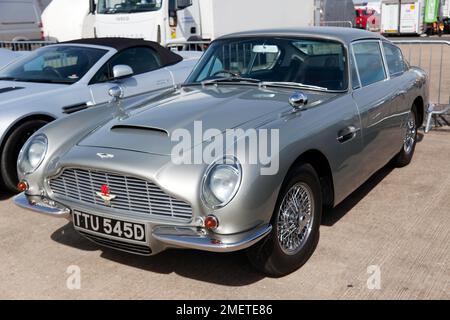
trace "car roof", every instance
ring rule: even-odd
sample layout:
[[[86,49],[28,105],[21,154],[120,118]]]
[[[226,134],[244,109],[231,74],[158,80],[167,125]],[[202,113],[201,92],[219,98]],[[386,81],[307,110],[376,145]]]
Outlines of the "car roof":
[[[87,45],[100,46],[107,47],[115,49],[119,52],[130,48],[139,47],[147,47],[152,49],[156,51],[159,55],[163,66],[173,65],[183,60],[181,56],[163,47],[159,43],[140,39],[125,38],[113,37],[105,37],[103,38],[90,38],[74,40],[58,43],[61,44],[72,44]]]
[[[380,40],[385,38],[378,34],[359,29],[339,27],[306,27],[304,28],[282,29],[271,29],[250,31],[235,33],[224,36],[218,39],[223,39],[241,37],[264,36],[284,36],[307,37],[323,38],[325,39],[336,40],[347,45],[354,41],[370,39]]]

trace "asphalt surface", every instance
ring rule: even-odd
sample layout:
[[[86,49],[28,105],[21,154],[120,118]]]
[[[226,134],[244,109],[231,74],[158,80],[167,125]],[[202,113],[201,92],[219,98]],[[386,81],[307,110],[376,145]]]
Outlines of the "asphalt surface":
[[[321,238],[315,253],[303,268],[288,276],[278,279],[267,278],[253,271],[243,253],[217,254],[190,251],[172,250],[153,257],[140,257],[101,248],[80,237],[66,221],[38,215],[15,207],[8,196],[1,196],[0,204],[0,298],[15,299],[29,298],[60,299],[122,298],[129,299],[336,299],[450,299],[450,135],[450,131],[435,131],[425,136],[418,145],[413,163],[404,169],[383,168],[341,205],[327,213],[321,229]],[[67,271],[80,270],[80,289],[76,289],[78,282]],[[369,282],[371,290],[366,283],[376,275],[381,282]]]

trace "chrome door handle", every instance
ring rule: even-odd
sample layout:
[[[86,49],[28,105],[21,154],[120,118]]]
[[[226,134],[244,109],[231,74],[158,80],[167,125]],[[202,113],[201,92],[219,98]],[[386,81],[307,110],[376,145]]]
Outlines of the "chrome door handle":
[[[357,136],[357,133],[362,129],[353,126],[349,126],[349,127],[343,129],[339,131],[337,139],[338,142],[343,143],[349,141],[353,139]]]

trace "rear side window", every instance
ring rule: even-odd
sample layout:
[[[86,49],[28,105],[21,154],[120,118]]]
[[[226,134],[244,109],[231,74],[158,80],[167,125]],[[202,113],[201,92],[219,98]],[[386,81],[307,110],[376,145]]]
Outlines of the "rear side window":
[[[406,67],[401,50],[397,47],[389,43],[384,42],[383,44],[386,60],[389,70],[390,75],[393,76],[399,75],[403,73],[405,71]]]
[[[130,66],[133,70],[134,74],[140,74],[152,71],[157,69],[161,67],[161,63],[160,58],[156,51],[150,48],[146,47],[136,47],[134,48],[127,49],[113,57],[110,62],[111,68],[117,65],[123,64]]]
[[[110,59],[97,73],[92,80],[91,83],[95,83],[104,82],[108,81],[112,79],[112,70],[114,66],[119,65],[127,65],[131,67],[133,71],[134,75],[140,74],[153,71],[162,67],[161,59],[158,53],[154,50],[148,47],[136,47],[134,48],[127,49],[117,54]]]
[[[380,46],[378,42],[359,42],[352,45],[356,61],[358,71],[361,83],[363,87],[386,79],[386,75],[383,62],[381,50]]]

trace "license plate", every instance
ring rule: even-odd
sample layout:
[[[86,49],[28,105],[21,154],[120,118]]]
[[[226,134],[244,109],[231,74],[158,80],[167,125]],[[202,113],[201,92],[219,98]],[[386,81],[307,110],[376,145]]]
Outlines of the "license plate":
[[[78,230],[105,236],[112,237],[123,240],[129,240],[142,243],[147,243],[146,227],[145,224],[138,223],[109,218],[73,210],[73,222],[76,230]]]

